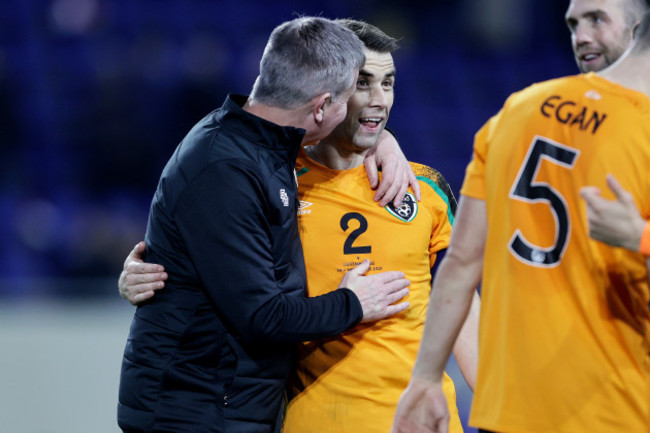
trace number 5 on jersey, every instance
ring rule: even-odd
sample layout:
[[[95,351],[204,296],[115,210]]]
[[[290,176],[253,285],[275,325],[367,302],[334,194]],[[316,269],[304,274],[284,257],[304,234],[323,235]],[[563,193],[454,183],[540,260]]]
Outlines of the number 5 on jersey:
[[[554,215],[556,226],[554,243],[551,247],[545,248],[535,245],[526,240],[520,229],[516,229],[508,245],[509,251],[518,259],[529,265],[540,267],[554,267],[559,264],[566,249],[571,229],[567,204],[563,196],[549,184],[535,181],[538,172],[543,159],[571,170],[576,161],[579,151],[543,137],[535,136],[510,193],[511,198],[529,203],[540,202],[547,202]]]

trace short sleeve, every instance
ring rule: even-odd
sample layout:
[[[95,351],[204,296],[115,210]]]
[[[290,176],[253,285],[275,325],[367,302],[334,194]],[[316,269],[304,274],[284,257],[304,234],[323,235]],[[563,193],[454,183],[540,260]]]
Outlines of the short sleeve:
[[[487,122],[483,126],[475,135],[472,159],[466,169],[465,177],[461,189],[461,194],[470,197],[484,200],[486,198],[485,181],[485,167],[489,141],[493,129],[502,112],[494,116]]]

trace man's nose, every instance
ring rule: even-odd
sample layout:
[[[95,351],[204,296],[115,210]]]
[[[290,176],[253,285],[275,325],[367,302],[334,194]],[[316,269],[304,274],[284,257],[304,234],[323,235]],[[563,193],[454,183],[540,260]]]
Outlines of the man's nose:
[[[371,90],[370,103],[371,106],[386,107],[387,103],[387,97],[382,87],[380,86],[375,87]]]
[[[574,37],[576,46],[584,45],[585,43],[589,43],[593,41],[593,34],[592,30],[587,27],[589,26],[577,25],[574,31]]]

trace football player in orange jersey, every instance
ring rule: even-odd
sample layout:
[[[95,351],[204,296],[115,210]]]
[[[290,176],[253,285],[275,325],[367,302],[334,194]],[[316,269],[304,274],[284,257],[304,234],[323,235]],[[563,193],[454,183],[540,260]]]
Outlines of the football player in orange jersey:
[[[635,44],[615,65],[600,72],[538,83],[512,95],[501,110],[476,134],[474,156],[468,167],[461,194],[460,205],[449,251],[436,277],[424,335],[411,382],[400,400],[392,432],[447,432],[447,413],[439,383],[445,362],[470,303],[474,286],[483,280],[478,376],[470,423],[486,431],[505,432],[607,433],[614,431],[646,432],[650,423],[650,330],[648,260],[634,253],[590,241],[587,235],[587,210],[580,198],[580,188],[591,184],[604,190],[605,182],[600,173],[614,173],[637,202],[642,218],[650,217],[650,181],[646,175],[650,160],[650,75],[650,13],[646,12],[636,34]],[[571,122],[556,113],[546,113],[550,99],[559,95],[573,107],[599,113],[602,123],[597,130],[583,127],[580,113]]]

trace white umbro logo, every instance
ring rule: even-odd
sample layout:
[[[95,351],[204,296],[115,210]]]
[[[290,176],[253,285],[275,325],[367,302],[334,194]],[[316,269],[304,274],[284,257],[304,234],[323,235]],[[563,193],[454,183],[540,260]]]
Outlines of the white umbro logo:
[[[284,207],[288,207],[289,205],[289,198],[287,194],[285,189],[280,189],[280,197],[282,201]]]
[[[310,214],[311,210],[307,208],[313,205],[313,203],[301,200],[299,203],[298,214],[299,215]]]

